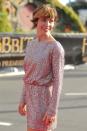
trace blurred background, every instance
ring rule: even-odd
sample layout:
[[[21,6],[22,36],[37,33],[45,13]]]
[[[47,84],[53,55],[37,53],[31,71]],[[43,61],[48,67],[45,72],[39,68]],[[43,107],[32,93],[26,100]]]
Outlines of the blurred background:
[[[18,114],[18,106],[20,99],[23,83],[24,70],[23,69],[23,62],[25,54],[25,48],[27,43],[34,38],[35,34],[35,30],[33,27],[33,23],[31,22],[34,9],[44,3],[51,4],[57,10],[58,14],[58,20],[55,25],[55,27],[52,33],[56,40],[60,41],[64,48],[65,52],[65,56],[64,77],[64,82],[60,101],[58,117],[58,125],[56,131],[87,131],[87,116],[86,118],[87,110],[87,0],[0,0],[0,131],[21,131],[26,130],[26,117],[23,117]]]
[[[16,64],[19,66],[23,64],[22,61],[24,57],[24,50],[26,46],[27,41],[31,39],[35,34],[35,30],[33,27],[32,18],[32,14],[35,8],[42,4],[50,4],[54,7],[55,7],[58,13],[58,19],[56,23],[55,27],[52,33],[53,33],[53,36],[59,41],[60,41],[63,46],[65,50],[65,64],[72,64],[76,65],[84,63],[87,61],[87,56],[86,58],[87,52],[87,39],[86,41],[87,35],[87,1],[85,0],[0,0],[0,41],[1,39],[0,46],[0,50],[1,58],[0,65],[1,67],[5,67],[5,65],[10,66],[14,66],[16,65],[12,64],[11,63],[15,63],[15,59],[16,60]],[[5,63],[9,63],[11,64],[7,64]]]
[[[87,22],[87,1],[85,0],[53,0],[55,1],[49,0],[4,0],[0,0],[0,25],[2,27],[1,25],[4,25],[4,28],[0,28],[0,32],[10,32],[27,31],[31,30],[33,26],[31,21],[32,17],[32,13],[35,8],[41,4],[46,3],[53,5],[56,9],[58,13],[58,18],[59,18],[54,31],[57,32],[84,32],[82,33],[86,32]],[[8,26],[5,26],[7,22],[4,20],[8,20]]]

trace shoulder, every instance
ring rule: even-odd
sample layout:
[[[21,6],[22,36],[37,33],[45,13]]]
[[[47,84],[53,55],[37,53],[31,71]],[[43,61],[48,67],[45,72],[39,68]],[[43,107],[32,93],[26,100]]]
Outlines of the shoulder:
[[[27,45],[36,41],[36,40],[33,36],[32,38],[28,40]]]
[[[32,44],[33,46],[35,42],[36,44],[36,39],[33,37],[32,39],[27,41],[26,46],[25,50],[26,49],[27,51],[29,47],[30,49],[32,46]]]
[[[52,49],[55,54],[56,51],[56,53],[64,55],[64,49],[61,43],[60,42],[55,40],[52,45],[53,45]]]

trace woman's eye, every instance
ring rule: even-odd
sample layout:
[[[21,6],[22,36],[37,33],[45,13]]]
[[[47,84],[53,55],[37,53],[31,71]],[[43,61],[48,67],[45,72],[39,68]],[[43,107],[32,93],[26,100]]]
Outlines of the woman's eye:
[[[51,19],[50,22],[54,22],[55,21]]]
[[[42,18],[41,21],[45,22],[49,21],[49,23],[55,22],[54,21],[54,19],[52,19]]]

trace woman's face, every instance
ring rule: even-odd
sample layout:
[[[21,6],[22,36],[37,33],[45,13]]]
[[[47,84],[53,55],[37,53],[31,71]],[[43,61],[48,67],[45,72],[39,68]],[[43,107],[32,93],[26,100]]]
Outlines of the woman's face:
[[[54,18],[52,18],[42,17],[38,19],[37,26],[37,30],[41,33],[47,34],[48,33],[53,29],[54,25]]]

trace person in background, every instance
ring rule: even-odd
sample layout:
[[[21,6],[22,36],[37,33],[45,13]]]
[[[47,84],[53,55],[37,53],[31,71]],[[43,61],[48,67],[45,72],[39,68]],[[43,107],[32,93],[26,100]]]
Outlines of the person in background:
[[[62,46],[59,41],[55,40],[56,39],[52,36],[51,31],[53,30],[55,23],[57,19],[57,13],[55,9],[49,5],[45,4],[47,5],[42,5],[39,7],[37,7],[33,13],[33,19],[34,27],[36,27],[36,34],[35,38],[28,43],[27,44],[24,61],[24,68],[25,72],[24,79],[24,84],[22,96],[19,105],[18,110],[20,114],[24,116],[25,114],[27,117],[27,131],[51,131],[57,127],[57,116],[61,91],[63,82],[64,66],[64,50]]]

